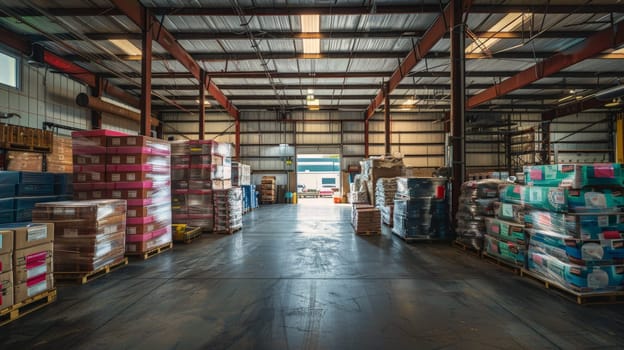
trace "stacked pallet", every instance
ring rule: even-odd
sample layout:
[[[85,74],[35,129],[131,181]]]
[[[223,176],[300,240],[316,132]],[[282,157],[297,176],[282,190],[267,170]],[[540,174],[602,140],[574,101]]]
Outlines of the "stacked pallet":
[[[170,145],[165,141],[143,136],[129,136],[122,133],[106,130],[73,132],[74,170],[74,199],[79,200],[104,199],[123,199],[127,201],[126,236],[126,255],[142,255],[171,245],[171,222],[170,157]]]
[[[0,237],[2,241],[0,248],[0,282],[2,286],[2,297],[0,311],[7,308],[46,293],[54,289],[53,264],[53,245],[54,229],[53,224],[13,224],[0,227]]]
[[[232,162],[232,186],[242,186],[251,184],[251,166],[237,162]]]
[[[241,185],[243,204],[243,212],[245,213],[251,210],[258,208],[258,198],[256,192],[256,186],[251,184],[247,185]]]
[[[520,192],[531,207],[525,217],[529,240],[527,264],[529,273],[543,280],[582,296],[608,294],[624,290],[624,225],[621,220],[624,201],[622,190],[624,175],[620,164],[599,164],[587,165],[568,164],[564,165],[538,166],[525,167],[524,171],[525,179],[534,186]]]
[[[46,156],[46,166],[48,172],[59,173],[72,173],[73,169],[72,156],[72,139],[67,137],[54,136],[54,143],[52,148],[52,152]]]
[[[185,224],[195,227],[199,227],[205,232],[213,231],[215,223],[214,214],[214,189],[231,189],[231,174],[230,145],[210,140],[194,140],[190,141],[178,142],[171,145],[174,155],[172,162],[173,197],[172,204],[174,222],[178,224]]]
[[[458,209],[455,217],[457,221],[456,230],[456,242],[461,245],[480,252],[482,252],[485,229],[485,219],[488,217],[493,217],[495,209],[494,206],[498,199],[498,188],[505,182],[498,180],[491,180],[473,180],[465,182],[461,186]]]
[[[242,228],[243,223],[242,222],[243,209],[242,198],[242,191],[240,187],[235,187],[224,190],[214,190],[215,215],[214,230],[217,233],[221,233],[230,234],[235,232]]]
[[[452,238],[449,223],[448,200],[446,192],[447,179],[443,178],[402,178],[397,178],[397,193],[394,202],[394,224],[392,232],[407,241],[414,240],[446,240]]]
[[[376,205],[380,210],[382,217],[382,223],[392,226],[393,224],[393,218],[394,200],[397,190],[397,178],[379,178],[377,181],[375,197],[376,199]]]
[[[261,203],[275,203],[277,198],[277,193],[276,176],[263,176],[261,180],[261,189],[260,193],[261,197]]]
[[[119,264],[125,261],[126,213],[126,200],[92,200],[90,201],[68,201],[37,204],[33,212],[33,222],[54,223],[54,273],[57,278],[62,278],[68,274],[82,274],[87,275],[108,266]]]
[[[370,205],[354,204],[352,207],[352,223],[355,233],[359,235],[377,235],[381,234],[381,218],[379,209]]]
[[[362,184],[366,185],[367,194],[371,204],[376,204],[375,195],[375,188],[378,178],[390,178],[402,176],[404,165],[402,158],[396,158],[388,156],[383,156],[381,157],[371,157],[360,162],[361,164],[362,173],[361,171]]]
[[[12,171],[43,172],[43,154],[41,153],[28,152],[16,151],[8,151],[6,157],[7,162],[6,169]]]
[[[2,171],[0,174],[0,223],[25,222],[32,220],[32,211],[36,203],[45,202],[49,202],[58,200],[60,196],[55,195],[55,175],[51,173],[21,172],[9,171]]]

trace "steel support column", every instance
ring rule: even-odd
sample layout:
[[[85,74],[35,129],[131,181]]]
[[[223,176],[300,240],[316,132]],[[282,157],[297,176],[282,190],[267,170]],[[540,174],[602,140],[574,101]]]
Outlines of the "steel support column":
[[[458,208],[461,185],[465,178],[465,140],[464,136],[465,128],[465,58],[464,54],[465,46],[465,30],[463,20],[463,0],[456,0],[452,3],[451,32],[451,128],[452,152],[451,162],[452,170],[452,185],[451,199],[452,217],[454,218]]]
[[[364,152],[365,158],[368,158],[369,156],[369,121],[370,120],[366,119],[364,121]]]
[[[541,137],[540,160],[540,164],[549,164],[550,162],[551,141],[550,134],[550,130],[551,124],[548,120],[541,123]]]
[[[152,48],[152,19],[151,12],[147,9],[141,14],[143,15],[142,36],[141,78],[141,92],[140,109],[141,113],[140,130],[140,135],[151,136],[151,100]]]
[[[199,97],[199,139],[204,141],[205,137],[205,100],[206,72],[202,69],[200,72],[200,76],[198,89]]]
[[[240,154],[241,150],[240,145],[241,147],[240,137],[241,133],[240,124],[240,119],[239,118],[235,119],[235,151],[236,155],[235,159],[240,162]]]
[[[91,129],[102,129],[102,113],[92,108],[91,113]],[[102,97],[103,89],[103,79],[99,76],[95,75],[95,86],[91,88],[91,96],[98,98]]]
[[[390,101],[390,96],[389,87],[388,83],[385,83],[383,88],[384,94],[384,137],[385,135],[384,142],[384,151],[386,155],[391,155],[391,136],[392,130],[391,132]]]

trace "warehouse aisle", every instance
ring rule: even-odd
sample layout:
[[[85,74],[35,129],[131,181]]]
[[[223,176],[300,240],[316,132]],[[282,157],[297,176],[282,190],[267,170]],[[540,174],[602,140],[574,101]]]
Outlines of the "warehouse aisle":
[[[133,262],[125,268],[85,286],[64,286],[59,288],[59,300],[55,304],[0,329],[0,349],[48,348],[53,349],[404,349],[455,348],[469,349],[506,348],[622,348],[624,344],[624,305],[581,307],[547,292],[492,264],[462,254],[452,247],[428,244],[411,246],[390,235],[364,238],[354,236],[349,223],[350,209],[347,205],[317,205],[266,205],[245,216],[245,230],[230,236],[207,236],[189,245],[176,245],[173,251],[144,262]]]

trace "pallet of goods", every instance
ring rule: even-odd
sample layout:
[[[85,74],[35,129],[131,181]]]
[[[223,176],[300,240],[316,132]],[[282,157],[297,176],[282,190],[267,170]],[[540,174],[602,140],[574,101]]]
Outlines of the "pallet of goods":
[[[73,173],[72,152],[72,138],[67,137],[54,136],[54,142],[51,153],[46,156],[46,168],[48,172],[57,173]]]
[[[214,230],[216,233],[231,234],[241,229],[243,225],[242,220],[243,209],[242,204],[242,192],[240,186],[225,190],[215,190],[214,194],[215,208],[215,217]]]
[[[381,217],[379,209],[367,204],[352,204],[352,224],[357,235],[381,235]]]
[[[91,200],[89,201],[74,201],[39,203],[33,211],[33,221],[54,223],[54,275],[57,280],[72,280],[83,284],[108,273],[117,268],[128,264],[125,255],[126,221],[126,200]]]
[[[380,210],[382,217],[382,222],[392,227],[393,223],[393,216],[394,200],[397,190],[397,178],[379,178],[377,181],[375,198],[377,199],[375,204]]]
[[[261,203],[265,204],[269,204],[276,203],[277,196],[277,192],[276,177],[274,176],[263,176],[261,180],[260,191]]]
[[[448,240],[452,238],[449,222],[448,201],[446,188],[448,179],[442,178],[402,178],[397,178],[397,193],[394,203],[394,225],[391,231],[406,241],[431,240]]]
[[[241,188],[243,196],[242,195],[243,201],[243,212],[246,213],[254,209],[258,208],[258,199],[256,191],[256,186],[251,184],[246,185],[242,185]]]
[[[2,225],[0,229],[0,281],[2,293],[0,301],[0,325],[5,324],[47,305],[56,300],[56,291],[54,287],[53,264],[54,246],[53,248],[54,230],[54,224],[18,224]]]

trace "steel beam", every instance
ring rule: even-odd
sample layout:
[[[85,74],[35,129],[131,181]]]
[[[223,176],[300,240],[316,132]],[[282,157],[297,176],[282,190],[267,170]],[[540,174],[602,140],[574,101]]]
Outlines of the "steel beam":
[[[392,133],[391,128],[391,119],[390,112],[391,108],[389,88],[388,83],[385,83],[383,88],[385,101],[384,104],[385,105],[384,112],[384,151],[386,155],[391,155],[391,137]]]
[[[563,52],[558,53],[519,73],[499,83],[468,99],[467,108],[469,109],[525,86],[533,82],[551,75],[584,60],[595,56],[611,48],[615,48],[624,43],[624,20],[608,28],[594,34],[584,41]]]
[[[579,113],[585,110],[604,107],[605,101],[600,101],[594,98],[590,98],[575,102],[574,102],[553,108],[542,113],[542,121],[549,121],[561,117],[573,114]]]
[[[168,30],[150,14],[151,21],[155,24],[148,28],[146,28],[143,18],[147,11],[138,0],[111,0],[111,2],[135,23],[141,30],[149,29],[157,42],[189,71],[195,79],[199,81],[201,69],[199,65],[183,47],[179,44]],[[211,79],[207,79],[207,90],[232,117],[238,120],[239,116],[238,109],[233,105],[214,83]]]
[[[205,105],[206,101],[205,97],[206,75],[205,71],[202,68],[200,75],[200,79],[198,87],[199,98],[199,107],[198,105],[199,113],[199,139],[204,141],[205,135],[205,124],[206,120]]]
[[[91,129],[102,129],[102,112],[95,109],[91,109]],[[102,95],[103,91],[103,80],[100,76],[96,76],[95,86],[91,90],[91,96],[99,99]]]
[[[388,92],[391,93],[400,83],[403,79],[422,58],[427,55],[436,43],[443,37],[447,30],[447,22],[450,17],[452,8],[455,0],[451,0],[445,8],[441,15],[436,19],[423,36],[416,44],[415,46],[402,61],[397,69],[392,74],[388,82]],[[383,104],[384,96],[383,91],[379,91],[375,99],[371,102],[366,111],[365,118],[370,119],[374,114],[377,108]]]
[[[241,154],[241,132],[240,119],[236,119],[235,122],[235,152],[236,154],[235,159],[240,162]]]
[[[142,49],[141,70],[141,90],[140,111],[141,115],[140,128],[140,134],[146,136],[151,136],[151,125],[150,121],[151,117],[151,97],[152,92],[151,88],[152,61],[152,50],[153,38],[151,29],[153,25],[153,22],[151,14],[149,10],[146,10],[141,13],[142,17],[142,39],[141,44]]]
[[[369,156],[369,120],[367,117],[364,121],[364,142],[365,154],[365,158],[368,158]]]

